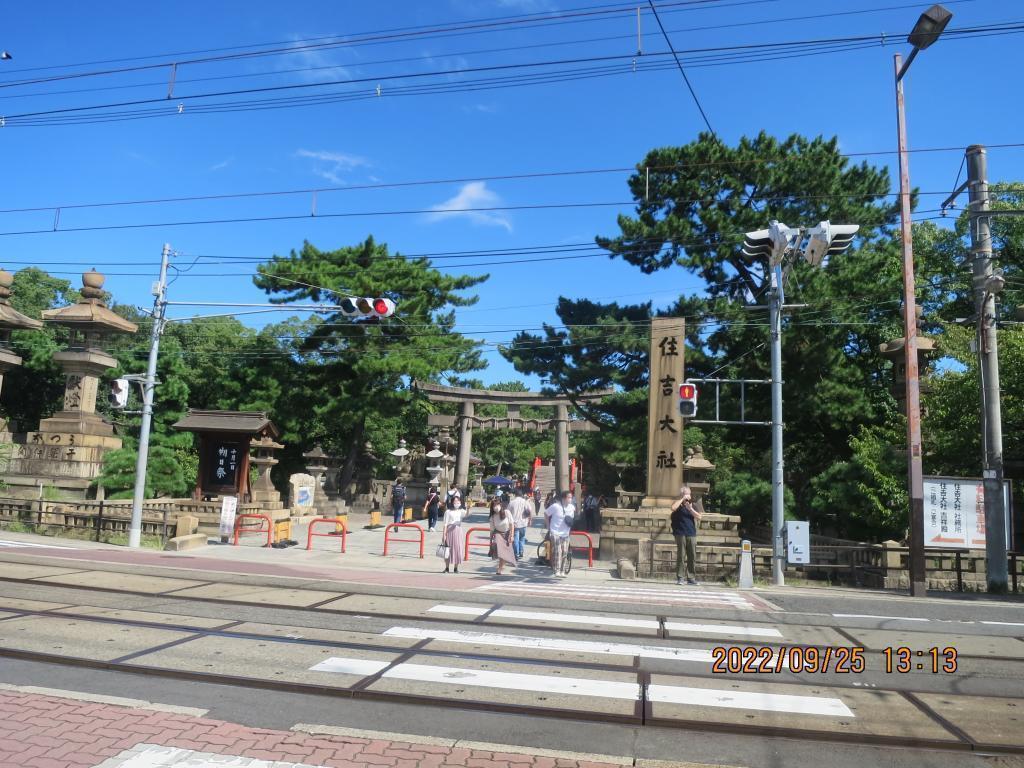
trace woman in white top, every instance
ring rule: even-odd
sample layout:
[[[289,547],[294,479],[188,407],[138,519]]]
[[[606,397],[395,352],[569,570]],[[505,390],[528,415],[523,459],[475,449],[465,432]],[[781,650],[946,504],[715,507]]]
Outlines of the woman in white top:
[[[445,560],[445,566],[444,573],[448,573],[450,567],[454,566],[454,572],[458,574],[458,565],[464,561],[463,548],[462,521],[467,511],[462,507],[460,494],[450,495],[443,520],[443,535],[448,554]]]
[[[495,575],[501,575],[506,561],[497,556],[497,541],[500,537],[507,545],[511,546],[514,529],[514,523],[512,513],[502,505],[501,501],[496,497],[491,503],[489,520],[491,532],[492,551],[498,562]]]

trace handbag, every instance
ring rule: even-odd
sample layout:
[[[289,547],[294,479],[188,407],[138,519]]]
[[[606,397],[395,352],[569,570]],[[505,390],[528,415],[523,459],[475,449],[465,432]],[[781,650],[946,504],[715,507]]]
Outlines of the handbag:
[[[436,556],[443,559],[448,560],[450,553],[450,549],[448,545],[442,543],[437,545],[436,552]]]

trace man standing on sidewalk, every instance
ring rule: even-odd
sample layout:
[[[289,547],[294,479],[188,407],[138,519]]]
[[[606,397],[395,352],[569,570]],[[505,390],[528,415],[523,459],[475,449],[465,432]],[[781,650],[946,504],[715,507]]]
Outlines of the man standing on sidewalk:
[[[526,499],[522,488],[516,488],[515,496],[509,504],[508,510],[512,515],[514,526],[513,548],[516,559],[522,559],[527,530],[530,524],[532,516],[532,503]]]
[[[572,502],[571,492],[563,491],[545,511],[549,536],[551,555],[551,565],[554,576],[564,576],[561,572],[562,562],[568,550],[569,541],[575,508]]]
[[[701,516],[697,509],[692,505],[690,488],[682,485],[680,498],[671,505],[671,524],[677,550],[677,584],[682,585],[684,572],[683,567],[684,553],[686,564],[686,584],[697,585],[695,565],[696,561],[696,548],[697,529]]]

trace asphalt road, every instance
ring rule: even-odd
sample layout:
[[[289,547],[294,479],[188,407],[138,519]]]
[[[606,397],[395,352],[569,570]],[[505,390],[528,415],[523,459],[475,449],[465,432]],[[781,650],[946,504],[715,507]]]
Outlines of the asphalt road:
[[[1018,601],[917,601],[886,595],[852,595],[800,590],[746,593],[709,586],[688,590],[662,585],[594,585],[501,580],[468,591],[414,590],[316,580],[280,584],[265,576],[219,576],[216,583],[193,571],[59,563],[6,552],[0,564],[0,682],[125,696],[211,710],[209,716],[257,727],[289,729],[298,724],[339,725],[405,734],[478,740],[527,747],[726,765],[820,765],[824,748],[830,765],[1021,765],[1024,743],[1024,606]],[[889,662],[908,671],[887,671],[885,648],[907,648],[911,653],[889,652]],[[762,669],[745,672],[728,669],[730,659]],[[931,672],[933,649],[936,662],[952,671]]]

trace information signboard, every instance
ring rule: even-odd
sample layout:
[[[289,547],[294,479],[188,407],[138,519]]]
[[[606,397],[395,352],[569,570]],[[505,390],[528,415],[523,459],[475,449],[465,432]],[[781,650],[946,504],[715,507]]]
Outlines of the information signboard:
[[[943,477],[925,477],[923,481],[924,491],[924,543],[926,548],[971,549],[984,549],[986,545],[985,533],[984,488],[982,479]],[[1011,507],[1010,482],[1003,481],[1005,527],[1008,550],[1011,542],[1010,513]]]

